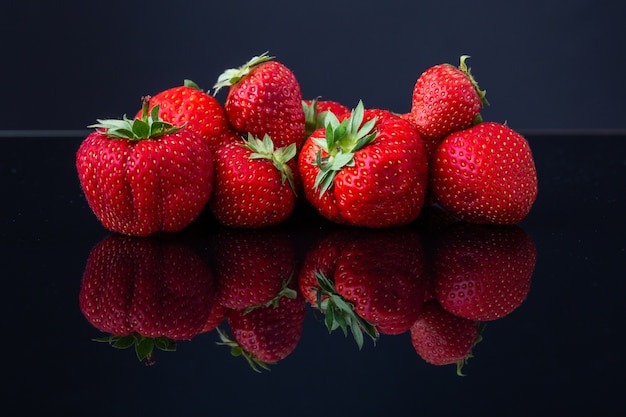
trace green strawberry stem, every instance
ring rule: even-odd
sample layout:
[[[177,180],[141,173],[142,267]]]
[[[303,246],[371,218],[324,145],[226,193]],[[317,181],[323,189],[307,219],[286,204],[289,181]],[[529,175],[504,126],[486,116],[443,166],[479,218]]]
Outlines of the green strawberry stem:
[[[213,87],[214,91],[213,95],[215,96],[222,87],[230,87],[238,82],[247,75],[248,75],[253,67],[267,61],[274,59],[274,57],[268,55],[268,50],[261,55],[252,57],[251,59],[239,68],[228,69],[221,74]]]
[[[462,371],[463,367],[467,364],[468,360],[474,357],[472,352],[475,346],[483,340],[482,334],[486,325],[485,323],[478,323],[478,335],[474,340],[470,351],[466,357],[456,363],[456,371],[458,376],[467,376]]]
[[[256,372],[261,373],[261,369],[270,371],[271,370],[266,362],[264,362],[255,356],[251,353],[245,350],[237,341],[230,337],[218,327],[216,329],[218,333],[221,341],[216,343],[219,345],[227,346],[231,348],[231,355],[235,357],[243,356],[246,361],[251,368]]]
[[[281,175],[281,180],[284,185],[287,180],[294,195],[296,193],[294,178],[294,173],[287,163],[296,156],[297,151],[295,142],[290,145],[276,149],[270,136],[266,134],[261,141],[248,132],[248,136],[243,145],[252,152],[249,157],[251,159],[266,159],[271,161]]]
[[[117,335],[109,335],[99,338],[93,339],[93,341],[107,343],[117,349],[125,349],[134,346],[137,357],[140,362],[145,360],[146,365],[154,365],[154,348],[164,351],[176,351],[176,341],[173,340],[164,336],[154,338],[146,337],[135,332],[128,335],[121,336]]]
[[[486,90],[481,90],[478,85],[477,81],[474,78],[471,73],[471,69],[467,66],[466,61],[471,56],[467,55],[462,55],[460,58],[459,70],[466,74],[474,86],[475,89],[481,100],[484,105],[490,105],[486,98]]]
[[[317,113],[317,106],[319,99],[319,97],[312,100],[310,104],[305,101],[307,100],[302,100],[302,106],[304,111],[305,117],[305,138],[307,138],[316,130],[321,127],[325,127],[325,122],[328,110]]]
[[[371,337],[375,345],[378,337],[378,332],[374,325],[361,317],[355,312],[355,308],[353,304],[345,300],[341,295],[337,293],[332,282],[320,271],[315,271],[315,276],[319,285],[316,302],[317,306],[325,315],[325,324],[330,333],[337,328],[341,328],[345,336],[347,336],[347,328],[349,327],[360,351],[363,345],[364,339],[363,331]]]
[[[374,127],[378,118],[373,118],[365,123],[363,123],[365,109],[363,104],[360,100],[349,117],[340,122],[332,112],[326,112],[324,123],[326,127],[325,139],[319,138],[312,139],[321,149],[317,154],[315,162],[320,170],[313,185],[320,190],[320,196],[324,194],[332,185],[337,173],[347,166],[354,166],[354,154],[361,149],[374,141],[376,134]],[[322,149],[326,152],[327,156],[322,157]]]
[[[257,308],[262,307],[273,307],[275,308],[279,306],[280,300],[284,297],[291,299],[295,299],[297,296],[297,292],[293,289],[289,287],[291,281],[294,275],[294,271],[292,270],[288,278],[284,279],[282,283],[281,288],[277,294],[271,299],[263,303],[255,304],[246,308],[244,311],[244,315],[247,314]]]
[[[149,108],[150,96],[144,96],[142,99],[142,116],[138,119],[129,120],[125,114],[121,120],[113,119],[97,119],[98,123],[87,126],[88,128],[105,129],[107,137],[126,139],[133,141],[137,141],[145,139],[153,139],[165,135],[174,133],[182,129],[185,125],[176,127],[169,123],[163,121],[159,116],[160,105],[154,106],[151,111]]]

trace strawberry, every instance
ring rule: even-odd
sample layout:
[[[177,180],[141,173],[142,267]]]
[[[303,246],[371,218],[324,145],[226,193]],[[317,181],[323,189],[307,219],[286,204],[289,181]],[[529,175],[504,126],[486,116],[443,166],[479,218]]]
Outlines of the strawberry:
[[[219,76],[214,88],[214,96],[222,87],[229,87],[225,103],[226,113],[233,127],[245,136],[249,133],[259,138],[269,135],[277,148],[285,147],[295,142],[297,149],[301,147],[305,133],[305,118],[302,106],[302,96],[299,83],[292,71],[283,64],[264,53],[251,59],[240,68],[227,70]]]
[[[214,302],[208,318],[200,332],[200,333],[204,333],[209,332],[216,329],[226,320],[229,310],[229,309],[216,302]]]
[[[227,308],[237,310],[248,310],[263,305],[272,305],[277,303],[283,296],[292,297],[296,296],[288,284],[294,280],[295,250],[289,237],[283,230],[271,228],[248,230],[228,228],[221,228],[215,236],[215,268],[218,285],[216,300],[219,304]]]
[[[275,149],[273,142],[267,134],[262,140],[253,137],[249,134],[248,140],[227,144],[218,149],[214,156],[214,189],[209,205],[210,211],[220,223],[229,226],[247,228],[259,228],[278,224],[283,222],[292,214],[296,199],[297,170],[295,157],[296,153],[295,143],[283,148]]]
[[[303,100],[303,106],[306,124],[305,135],[305,140],[312,133],[319,128],[326,127],[325,120],[327,112],[332,112],[337,118],[351,111],[347,106],[335,101],[314,99],[312,100]]]
[[[338,229],[321,239],[307,254],[299,275],[299,285],[302,293],[310,304],[325,313],[325,323],[330,332],[340,327],[346,335],[349,326],[359,348],[363,345],[363,331],[375,341],[379,333],[386,334],[399,334],[408,330],[419,314],[425,293],[425,262],[418,234],[410,229]]]
[[[426,157],[423,144],[416,130],[410,123],[387,111],[371,109],[365,110],[361,101],[355,109],[341,121],[330,112],[327,117],[328,126],[317,130],[307,139],[298,157],[298,168],[306,199],[326,218],[334,222],[369,227],[388,227],[406,224],[417,218],[422,207],[428,180]]]
[[[234,310],[230,312],[227,319],[233,338],[228,337],[225,332],[218,328],[218,332],[221,340],[220,344],[231,347],[231,353],[235,356],[242,355],[253,369],[258,372],[259,368],[268,369],[270,364],[275,364],[291,354],[301,339],[306,311],[305,299],[297,292],[294,298],[281,298],[277,305],[261,306],[249,312]],[[296,292],[298,287],[293,286],[291,290]]]
[[[488,103],[485,97],[485,91],[480,90],[465,62],[469,56],[463,55],[460,59],[460,64],[458,68],[448,64],[440,64],[429,68],[419,76],[414,86],[411,109],[408,115],[409,120],[415,125],[423,140],[427,142],[438,141],[447,135],[455,131],[468,128],[478,119],[483,105]]]
[[[524,219],[529,212],[537,196],[537,173],[530,147],[525,138],[507,126],[502,124],[491,122],[483,122],[471,128],[454,133],[446,137],[438,147],[431,162],[431,185],[434,196],[439,203],[453,214],[465,221],[476,223],[515,224]]]
[[[456,316],[443,309],[436,300],[430,300],[425,303],[422,311],[411,327],[410,331],[412,344],[415,350],[422,359],[428,363],[439,366],[457,364],[457,374],[462,376],[462,368],[472,356],[472,348],[481,341],[482,326],[477,322]]]
[[[115,232],[137,236],[147,236],[162,232],[174,232],[183,229],[198,217],[211,195],[213,186],[213,168],[211,150],[193,131],[163,122],[158,115],[159,107],[155,106],[148,114],[148,100],[144,99],[143,111],[141,119],[130,120],[125,117],[121,120],[100,120],[90,127],[98,128],[81,143],[76,155],[76,167],[82,189],[90,208],[105,227]]]
[[[159,114],[163,121],[179,126],[185,125],[187,129],[197,133],[207,144],[213,153],[223,144],[229,143],[239,139],[239,135],[230,124],[224,109],[215,97],[201,90],[198,85],[189,80],[185,80],[184,85],[162,91],[150,98],[150,111],[155,105],[160,107]],[[141,110],[135,117],[141,118]]]
[[[314,307],[319,307],[319,303],[317,299],[320,287],[318,280],[319,275],[332,278],[334,274],[336,263],[340,256],[345,246],[356,239],[357,230],[352,228],[334,228],[330,231],[326,230],[320,238],[306,251],[302,265],[299,270],[298,279],[299,287],[301,292],[307,301]],[[327,298],[327,295],[321,295],[323,300]]]
[[[528,293],[536,261],[536,248],[531,238],[522,228],[515,226],[476,225],[467,223],[459,223],[453,226],[440,237],[433,258],[434,288],[436,298],[445,309],[458,316],[473,320],[487,321],[502,318],[518,308],[525,299]]]
[[[107,342],[116,347],[124,348],[134,345],[139,359],[152,365],[154,346],[167,350],[175,349],[175,340],[189,340],[201,332],[207,321],[214,302],[215,287],[213,273],[203,260],[184,243],[174,240],[151,238],[140,238],[114,234],[104,239],[91,250],[85,267],[79,295],[79,302],[82,313],[93,326],[109,335],[97,340]]]
[[[425,275],[425,260],[419,236],[410,229],[364,230],[362,236],[345,246],[335,266],[334,285],[338,294],[355,306],[355,312],[361,317],[374,325],[381,334],[399,334],[407,331],[420,313],[425,295],[426,284]]]

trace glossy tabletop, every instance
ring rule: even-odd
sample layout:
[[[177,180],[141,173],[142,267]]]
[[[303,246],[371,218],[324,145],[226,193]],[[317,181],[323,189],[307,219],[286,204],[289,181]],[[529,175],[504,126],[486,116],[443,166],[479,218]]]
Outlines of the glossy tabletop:
[[[266,370],[255,372],[242,357],[232,356],[214,328],[177,344],[176,352],[156,351],[152,367],[138,360],[132,349],[121,350],[93,340],[103,335],[84,314],[79,301],[87,264],[97,245],[111,236],[93,216],[81,193],[74,167],[74,154],[82,138],[52,134],[46,137],[0,137],[1,241],[0,265],[2,273],[1,310],[3,375],[7,386],[1,394],[4,409],[20,410],[14,415],[129,416],[273,415],[277,416],[354,415],[492,415],[496,416],[561,415],[623,415],[624,362],[623,332],[626,327],[625,286],[626,260],[626,137],[613,134],[527,134],[538,170],[539,195],[532,211],[519,227],[532,241],[537,253],[529,289],[522,303],[507,316],[487,322],[461,377],[453,365],[437,366],[427,363],[413,347],[409,330],[397,335],[381,334],[375,344],[366,337],[360,350],[351,335],[344,336],[340,329],[329,333],[320,314],[307,303],[293,351]],[[322,219],[307,206],[302,204],[290,219],[275,230],[287,244],[294,268],[302,268],[309,254],[328,236],[351,234]],[[194,248],[189,263],[197,257],[209,268],[216,268],[220,251],[230,233],[205,215],[174,239]],[[447,226],[436,214],[384,235],[391,242],[405,241],[407,231],[422,243],[416,255],[427,268],[437,256],[439,234]],[[256,247],[272,251],[274,241],[251,231],[240,238],[264,242]],[[368,231],[353,239],[367,243]],[[225,319],[218,328],[229,331]]]

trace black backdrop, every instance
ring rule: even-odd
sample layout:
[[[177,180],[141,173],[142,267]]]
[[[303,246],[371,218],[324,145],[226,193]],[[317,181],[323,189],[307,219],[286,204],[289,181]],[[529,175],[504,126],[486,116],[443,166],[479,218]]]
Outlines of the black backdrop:
[[[457,63],[460,55],[471,54],[470,65],[492,105],[483,112],[486,119],[505,122],[518,129],[626,129],[626,84],[622,78],[626,32],[621,26],[626,18],[625,2],[588,0],[503,2],[492,0],[477,1],[319,0],[314,2],[241,0],[234,2],[196,1],[84,1],[6,0],[0,6],[1,71],[0,130],[31,129],[83,129],[97,118],[134,114],[140,103],[140,97],[181,83],[184,78],[190,78],[208,90],[222,70],[239,65],[252,56],[267,50],[294,71],[306,97],[320,96],[337,100],[353,108],[360,98],[370,107],[381,107],[400,112],[408,110],[412,86],[419,74],[429,66],[442,62]]]

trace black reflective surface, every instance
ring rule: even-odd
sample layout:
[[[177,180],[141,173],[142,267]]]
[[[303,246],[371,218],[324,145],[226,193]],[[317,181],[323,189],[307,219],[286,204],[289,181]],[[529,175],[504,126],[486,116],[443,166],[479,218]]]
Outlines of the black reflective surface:
[[[413,348],[409,331],[397,335],[381,334],[375,346],[366,336],[360,351],[351,335],[327,331],[322,318],[308,304],[294,348],[268,371],[254,372],[242,357],[233,357],[214,329],[178,343],[176,352],[156,352],[153,367],[140,363],[132,350],[119,350],[92,340],[104,335],[82,314],[79,298],[88,259],[95,246],[110,236],[92,215],[82,196],[74,168],[74,155],[81,137],[1,138],[0,179],[3,192],[1,239],[3,366],[7,387],[2,392],[3,408],[19,410],[16,415],[38,415],[42,413],[83,416],[116,415],[318,415],[322,413],[333,415],[551,415],[555,412],[577,415],[623,415],[622,401],[624,365],[622,335],[626,324],[625,283],[626,142],[624,136],[567,135],[529,135],[539,175],[539,196],[529,216],[519,226],[532,240],[537,255],[527,296],[512,313],[488,323],[460,378],[453,365],[436,366],[426,363]],[[321,239],[338,230],[304,206],[279,230],[286,235],[298,269]],[[179,236],[200,260],[213,268],[219,264],[215,253],[222,231],[206,215]],[[436,257],[440,222],[419,221],[396,233],[416,233],[421,243],[418,255],[428,262]],[[224,321],[219,328],[230,330]]]

